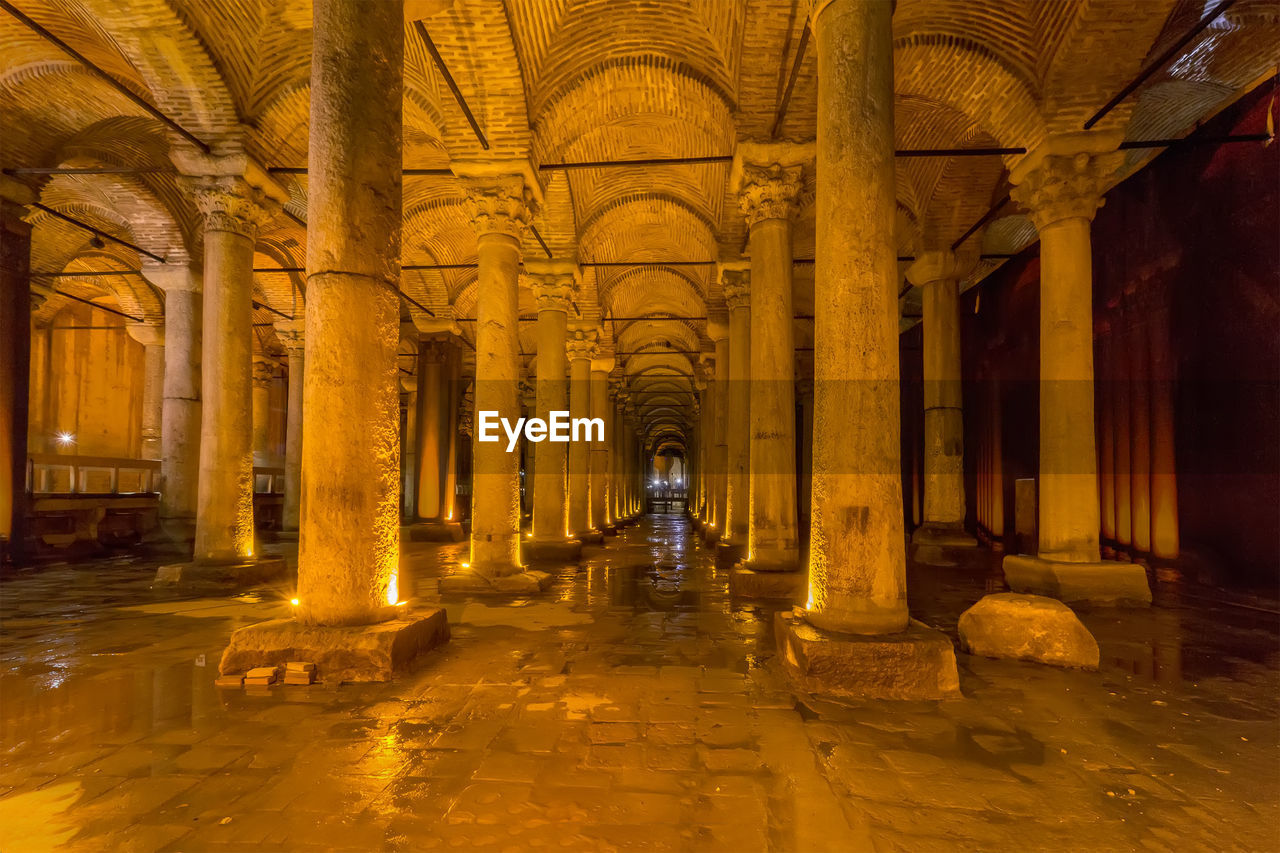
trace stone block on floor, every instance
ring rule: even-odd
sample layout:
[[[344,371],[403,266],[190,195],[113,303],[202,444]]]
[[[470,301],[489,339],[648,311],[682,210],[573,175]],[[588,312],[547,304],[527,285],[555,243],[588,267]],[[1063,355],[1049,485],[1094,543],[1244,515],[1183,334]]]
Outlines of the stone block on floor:
[[[1014,593],[999,593],[985,596],[960,616],[958,627],[962,648],[973,654],[989,657],[1028,660],[1052,665],[1096,670],[1099,662],[1099,648],[1095,639],[1070,608],[1058,600],[1039,596]]]
[[[245,587],[283,579],[289,575],[289,568],[284,558],[276,555],[264,555],[260,557],[232,563],[213,563],[191,562],[163,565],[158,568],[153,583],[171,585],[225,585]]]
[[[522,572],[494,577],[488,577],[472,572],[455,572],[441,578],[439,582],[439,590],[441,594],[532,594],[540,592],[550,586],[553,577],[547,572],[527,570]]]
[[[540,541],[535,539],[525,539],[521,546],[521,559],[531,562],[550,562],[563,563],[576,562],[581,559],[582,551],[582,542],[577,539],[560,539]]]
[[[234,632],[219,664],[221,674],[244,672],[255,667],[286,665],[291,659],[315,662],[317,677],[327,684],[387,681],[397,672],[408,668],[415,659],[449,640],[450,634],[446,612],[442,607],[408,611],[394,620],[363,626],[304,626],[292,618],[272,620],[243,628]]]
[[[1070,604],[1079,603],[1107,606],[1148,606],[1153,600],[1145,568],[1139,564],[1107,561],[1091,562],[1062,562],[1024,555],[1009,555],[1002,560],[1005,580],[1014,592],[1048,596]]]
[[[730,592],[734,597],[786,599],[795,602],[807,594],[807,573],[802,571],[758,571],[742,566],[733,570],[730,576]]]
[[[775,633],[780,660],[794,687],[820,698],[841,701],[868,699],[927,700],[961,698],[954,648],[949,637],[913,619],[902,633],[880,635],[858,635],[829,632],[810,625],[797,610],[775,613]]]

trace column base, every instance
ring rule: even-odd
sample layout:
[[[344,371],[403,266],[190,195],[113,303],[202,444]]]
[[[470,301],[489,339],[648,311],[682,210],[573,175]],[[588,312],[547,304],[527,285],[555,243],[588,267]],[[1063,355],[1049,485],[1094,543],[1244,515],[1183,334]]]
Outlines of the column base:
[[[292,619],[273,620],[242,628],[234,632],[219,664],[219,674],[242,673],[254,667],[283,665],[289,661],[306,661],[316,663],[316,678],[332,685],[347,682],[377,682],[390,680],[395,673],[405,670],[418,657],[449,640],[450,632],[445,610],[440,607],[407,612],[391,621],[359,626],[305,626]]]
[[[577,539],[584,545],[596,545],[603,544],[604,540],[604,532],[593,529],[577,534]]]
[[[460,522],[445,521],[428,521],[424,522],[417,522],[408,526],[409,541],[430,542],[461,542],[466,537]]]
[[[739,562],[745,557],[746,549],[745,545],[729,541],[719,541],[715,547],[715,562],[718,567],[730,566]]]
[[[969,534],[961,526],[925,524],[915,530],[912,536],[912,544],[948,548],[976,548],[978,544],[977,539]]]
[[[581,559],[582,543],[579,539],[534,540],[524,540],[521,546],[521,559],[532,562],[576,562]]]
[[[283,529],[275,532],[275,540],[282,541],[297,542],[300,538],[300,531],[297,529]]]
[[[720,531],[713,525],[708,524],[703,528],[702,536],[704,543],[708,546],[714,546],[719,542],[720,536]]]
[[[696,516],[689,516],[691,529],[695,533],[700,533],[704,527],[704,522]]]
[[[792,565],[791,570],[765,571],[752,568],[743,560],[731,573],[729,583],[730,594],[734,597],[753,598],[787,599],[795,603],[807,595],[807,573],[798,570]]]
[[[829,632],[810,625],[797,610],[775,613],[775,632],[779,657],[790,680],[797,688],[820,698],[844,701],[868,699],[931,700],[961,698],[955,653],[950,637],[914,620],[910,621],[906,630],[898,633],[878,635],[858,635]]]
[[[548,572],[526,570],[511,574],[490,577],[470,572],[461,572],[453,573],[441,578],[439,582],[439,590],[441,594],[534,594],[544,590],[550,586],[552,578]]]
[[[600,529],[603,534],[607,536],[615,536],[619,533],[616,523],[610,523],[602,526]]]
[[[153,583],[178,585],[195,584],[213,584],[245,587],[284,579],[289,573],[285,558],[274,555],[265,555],[260,557],[232,563],[206,563],[197,561],[159,566]]]
[[[1117,562],[1061,562],[1023,555],[1008,555],[1003,560],[1003,570],[1006,582],[1014,592],[1043,595],[1058,599],[1066,603],[1084,603],[1109,606],[1147,606],[1151,604],[1152,596],[1145,569],[1138,564]]]

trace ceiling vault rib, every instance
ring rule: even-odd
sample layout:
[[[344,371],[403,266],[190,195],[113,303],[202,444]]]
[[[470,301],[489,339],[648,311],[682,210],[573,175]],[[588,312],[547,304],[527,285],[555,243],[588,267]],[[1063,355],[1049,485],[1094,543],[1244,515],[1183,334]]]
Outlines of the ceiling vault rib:
[[[0,7],[25,26],[72,57],[135,104],[198,147],[205,153],[211,153],[210,146],[153,105],[136,94],[114,77],[22,12],[6,0],[0,0]]]

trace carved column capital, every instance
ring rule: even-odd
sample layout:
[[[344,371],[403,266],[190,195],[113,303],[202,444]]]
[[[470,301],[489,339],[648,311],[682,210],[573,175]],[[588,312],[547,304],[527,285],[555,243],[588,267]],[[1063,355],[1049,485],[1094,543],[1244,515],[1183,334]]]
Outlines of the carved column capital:
[[[976,265],[977,259],[970,254],[958,254],[948,250],[936,250],[917,253],[913,262],[906,270],[906,277],[911,284],[920,287],[939,281],[957,281],[968,275]]]
[[[276,327],[276,333],[289,358],[303,357],[305,350],[305,325],[303,321],[296,320],[287,323],[283,323]]]
[[[750,269],[738,269],[726,268],[721,271],[722,284],[725,301],[730,311],[748,307],[750,303]]]
[[[1108,138],[1060,137],[1051,140],[1028,156],[1011,171],[1010,178],[1015,185],[1010,194],[1013,200],[1029,211],[1033,223],[1039,230],[1061,221],[1072,218],[1091,220],[1103,203],[1102,195],[1111,179],[1123,163],[1125,154],[1114,149]],[[1070,150],[1073,145],[1080,150]]]
[[[268,387],[274,377],[274,365],[267,361],[255,358],[252,364],[252,382],[255,387],[260,388]]]
[[[164,345],[164,334],[165,328],[163,323],[131,323],[126,326],[127,333],[136,341],[147,347]]]
[[[535,196],[522,177],[517,175],[503,178],[487,177],[466,177],[462,179],[466,206],[477,236],[489,234],[502,234],[520,241],[534,214]]]
[[[598,352],[598,344],[599,332],[593,329],[570,328],[566,344],[566,351],[570,361],[581,360],[592,360]]]
[[[803,184],[802,175],[803,171],[800,165],[785,166],[778,163],[772,163],[767,165],[743,164],[741,180],[738,191],[739,206],[746,218],[748,227],[754,227],[758,222],[771,219],[790,220],[798,210],[798,201]]]
[[[195,203],[202,215],[205,231],[227,231],[255,239],[260,229],[280,212],[282,205],[268,190],[251,184],[243,177],[236,175],[217,175],[187,176],[179,176],[179,184]]]

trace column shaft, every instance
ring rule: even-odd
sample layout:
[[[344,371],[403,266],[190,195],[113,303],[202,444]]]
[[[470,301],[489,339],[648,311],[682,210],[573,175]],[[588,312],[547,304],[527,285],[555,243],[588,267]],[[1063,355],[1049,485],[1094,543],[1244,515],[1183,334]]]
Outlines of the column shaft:
[[[605,425],[605,440],[593,442],[590,446],[590,508],[591,526],[602,530],[613,520],[610,516],[610,458],[609,447],[613,437],[613,417],[608,395],[607,371],[592,369],[590,375],[591,417],[604,419]]]
[[[403,66],[403,6],[402,2],[353,3],[348,0],[315,0],[313,8],[306,328],[308,351],[304,380],[303,481],[299,567],[299,621],[315,625],[367,624],[387,617],[399,598],[399,414],[400,268]]]
[[[962,529],[966,511],[964,488],[963,429],[958,292],[958,280],[943,278],[926,284],[923,289],[923,392],[924,400],[923,521],[926,526],[954,529]]]
[[[563,542],[568,537],[567,464],[567,445],[548,439],[534,445],[534,501],[533,524],[534,541]],[[552,411],[568,411],[567,364],[566,348],[567,330],[567,305],[539,309],[537,324],[538,343],[536,401],[537,416],[549,425]]]
[[[30,362],[31,297],[30,284],[31,226],[22,219],[26,208],[0,195],[0,540],[4,540],[4,551],[17,564],[23,564],[26,556],[26,483]],[[0,189],[30,197],[25,187],[11,186],[8,178],[0,177]]]
[[[271,389],[274,379],[273,365],[265,357],[253,361],[252,376],[252,441],[254,461],[255,466],[269,466],[275,461],[270,439],[270,411]]]
[[[300,334],[296,340],[286,341],[288,374],[285,452],[284,466],[285,474],[282,520],[282,528],[286,531],[297,531],[300,525],[302,448],[303,434],[303,409],[305,377],[305,348]]]
[[[730,308],[730,340],[727,424],[727,448],[728,476],[726,494],[726,531],[729,544],[745,549],[748,544],[750,523],[750,513],[751,389],[751,308],[745,304]]]
[[[178,285],[166,288],[165,307],[165,372],[163,392],[161,438],[161,519],[174,537],[190,541],[197,515],[202,419],[202,385],[203,295],[199,270],[185,273]]]
[[[1130,395],[1131,463],[1130,489],[1132,538],[1134,551],[1143,555],[1151,551],[1151,506],[1150,502],[1151,440],[1150,346],[1148,332],[1148,311],[1139,310],[1135,315],[1132,328],[1130,369],[1131,373]]]
[[[165,370],[165,348],[163,342],[145,345],[144,362],[144,387],[141,434],[141,459],[163,460],[162,434],[163,424]]]
[[[1149,318],[1151,358],[1151,552],[1153,557],[1165,560],[1176,559],[1180,554],[1175,437],[1174,385],[1176,378],[1176,364],[1170,342],[1170,313],[1167,303],[1162,302]]]
[[[1112,391],[1114,358],[1111,329],[1106,323],[1099,325],[1096,335],[1097,340],[1098,372],[1102,379],[1098,386],[1097,402],[1099,406],[1099,478],[1101,523],[1100,528],[1102,540],[1114,543],[1116,534],[1115,467],[1114,402]]]
[[[1132,545],[1131,465],[1130,394],[1130,353],[1131,335],[1126,326],[1126,319],[1122,309],[1117,309],[1117,327],[1113,336],[1110,393],[1114,429],[1113,444],[1113,476],[1115,511],[1115,543],[1125,549]]]
[[[713,501],[712,534],[717,537],[725,535],[727,518],[726,511],[728,480],[728,435],[727,424],[730,346],[727,330],[723,330],[719,339],[713,338],[715,349],[715,373],[713,381],[713,397],[714,407],[713,422],[714,446],[711,453],[713,470],[710,486]]]
[[[453,343],[445,340],[422,340],[419,345],[415,424],[415,522],[447,523],[458,520],[455,506],[458,410],[461,402],[461,369],[460,354]]]

